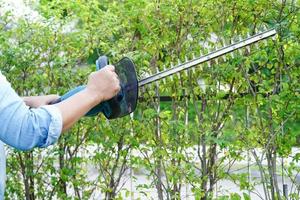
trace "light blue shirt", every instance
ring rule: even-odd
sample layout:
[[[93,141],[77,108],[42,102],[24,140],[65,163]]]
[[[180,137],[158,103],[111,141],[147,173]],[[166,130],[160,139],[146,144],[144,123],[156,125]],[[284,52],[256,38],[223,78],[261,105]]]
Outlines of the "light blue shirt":
[[[55,106],[45,106],[35,109],[30,109],[11,87],[0,71],[0,200],[3,200],[4,196],[5,180],[5,153],[3,143],[20,150],[29,150],[36,147],[46,147],[56,142],[60,135],[62,130],[62,117],[59,109]]]

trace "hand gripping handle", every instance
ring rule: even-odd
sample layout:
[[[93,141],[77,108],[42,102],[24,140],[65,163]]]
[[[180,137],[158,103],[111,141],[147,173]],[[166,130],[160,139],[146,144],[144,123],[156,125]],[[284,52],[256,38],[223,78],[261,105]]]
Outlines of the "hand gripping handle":
[[[111,110],[107,102],[102,102],[90,110],[85,116],[93,116],[99,113],[100,112],[104,113],[105,117],[110,116]],[[56,104],[67,99],[77,93],[85,89],[86,87],[86,85],[81,85],[83,86],[79,86],[71,90],[65,94],[55,101],[50,104]],[[108,58],[105,56],[101,56],[96,62],[96,66],[97,70],[99,70],[109,64]]]

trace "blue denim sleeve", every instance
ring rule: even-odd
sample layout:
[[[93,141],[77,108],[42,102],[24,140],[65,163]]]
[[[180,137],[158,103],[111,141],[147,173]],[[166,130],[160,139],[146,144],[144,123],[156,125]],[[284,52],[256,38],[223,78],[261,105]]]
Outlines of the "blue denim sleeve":
[[[18,96],[7,81],[0,81],[0,140],[9,145],[17,149],[22,150],[29,150],[35,147],[46,147],[56,142],[60,135],[62,130],[62,117],[60,112],[58,108],[54,106],[45,106],[35,109],[29,109],[29,107],[25,105],[24,101]]]
[[[4,146],[2,142],[0,140],[0,200],[3,200],[4,198],[4,192],[6,177],[5,171],[6,165],[6,161]]]

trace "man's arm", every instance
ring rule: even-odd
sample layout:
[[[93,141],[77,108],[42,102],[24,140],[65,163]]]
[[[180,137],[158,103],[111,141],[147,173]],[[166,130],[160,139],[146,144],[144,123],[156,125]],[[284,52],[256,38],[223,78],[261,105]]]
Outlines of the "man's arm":
[[[90,110],[95,106],[101,102],[110,99],[116,95],[120,90],[120,83],[117,75],[115,72],[114,66],[106,66],[106,67],[96,72],[91,73],[89,77],[87,86],[85,89],[69,98],[55,105],[60,111],[62,115],[63,121],[63,131],[67,130],[83,116]]]
[[[49,106],[44,106],[34,109],[29,109],[21,98],[14,91],[7,82],[3,83],[0,82],[0,140],[20,150],[28,150],[35,147],[45,147],[54,143],[58,138],[62,130],[67,130],[93,107],[102,101],[112,98],[120,90],[119,81],[113,66],[108,66],[96,72],[92,73],[89,77],[89,80],[86,89],[78,93],[66,100],[57,104]]]

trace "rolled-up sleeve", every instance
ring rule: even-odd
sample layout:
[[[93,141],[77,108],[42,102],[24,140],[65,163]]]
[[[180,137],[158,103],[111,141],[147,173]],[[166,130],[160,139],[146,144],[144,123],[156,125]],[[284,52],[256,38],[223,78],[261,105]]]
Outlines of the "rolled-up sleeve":
[[[17,149],[22,150],[29,150],[35,147],[46,147],[56,142],[58,139],[62,131],[62,117],[60,112],[58,108],[52,105],[46,106],[41,107],[36,109],[30,109],[11,87],[7,81],[0,81],[0,140],[9,145]]]
[[[50,106],[44,106],[39,109],[35,109],[37,110],[35,111],[44,110],[47,112],[48,116],[46,120],[46,125],[48,128],[42,137],[43,138],[45,138],[43,142],[38,146],[41,147],[46,147],[55,143],[58,139],[62,131],[62,125],[63,127],[62,120],[63,122],[61,114],[59,110],[56,106],[48,105]],[[43,116],[40,117],[43,118]]]

